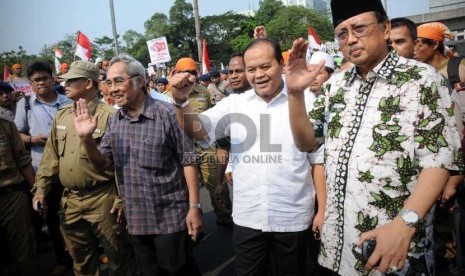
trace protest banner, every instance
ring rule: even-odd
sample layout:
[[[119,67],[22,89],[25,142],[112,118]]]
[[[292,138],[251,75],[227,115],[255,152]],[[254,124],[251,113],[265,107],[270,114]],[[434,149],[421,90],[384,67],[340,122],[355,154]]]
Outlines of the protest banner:
[[[9,82],[9,84],[13,87],[14,91],[20,91],[24,93],[26,94],[24,95],[29,95],[33,93],[32,89],[28,81],[17,81],[15,82]]]
[[[169,62],[171,59],[169,52],[168,46],[167,42],[166,37],[162,37],[158,38],[147,41],[147,46],[148,46],[151,63],[155,64],[160,63]]]

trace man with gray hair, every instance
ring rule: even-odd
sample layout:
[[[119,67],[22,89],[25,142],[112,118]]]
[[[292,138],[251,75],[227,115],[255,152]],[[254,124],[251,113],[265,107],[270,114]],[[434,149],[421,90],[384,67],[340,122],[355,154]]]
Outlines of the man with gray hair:
[[[145,69],[137,60],[126,55],[120,55],[113,58],[110,62],[106,83],[117,105],[122,108],[109,120],[109,126],[98,148],[92,136],[96,131],[98,123],[97,116],[91,116],[86,101],[82,99],[77,102],[75,122],[76,132],[79,136],[89,159],[95,169],[102,171],[115,169],[126,216],[131,243],[142,275],[201,275],[193,256],[192,241],[197,239],[202,226],[202,220],[199,199],[197,171],[192,141],[186,138],[177,123],[173,105],[151,98],[145,91]]]

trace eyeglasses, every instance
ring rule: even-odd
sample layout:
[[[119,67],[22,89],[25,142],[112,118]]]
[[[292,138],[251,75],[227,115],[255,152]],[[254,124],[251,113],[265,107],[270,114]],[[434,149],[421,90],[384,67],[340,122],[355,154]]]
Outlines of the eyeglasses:
[[[350,31],[351,34],[357,38],[360,38],[364,36],[368,35],[369,27],[372,25],[379,24],[376,22],[372,22],[374,23],[367,24],[357,25],[353,27]],[[343,31],[338,32],[335,36],[336,40],[340,43],[345,43],[347,40],[349,36],[349,31],[346,29],[341,30]]]
[[[138,74],[131,76],[125,79],[120,77],[114,78],[113,81],[108,79],[104,81],[105,83],[108,87],[112,87],[114,85],[115,87],[119,87],[123,86],[124,83],[129,80],[135,77],[139,76],[139,74]]]
[[[40,77],[32,79],[31,78],[31,82],[35,83],[36,84],[40,83],[41,82],[46,82],[50,80],[51,78],[51,76],[43,76],[45,77]]]

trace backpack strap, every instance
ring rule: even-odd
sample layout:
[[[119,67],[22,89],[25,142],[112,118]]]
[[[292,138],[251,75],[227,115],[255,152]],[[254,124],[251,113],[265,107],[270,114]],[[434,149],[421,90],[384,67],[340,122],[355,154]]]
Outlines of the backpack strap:
[[[462,57],[451,57],[449,60],[447,68],[448,80],[452,87],[454,87],[455,83],[459,83],[460,82],[459,69],[460,64],[462,60]]]
[[[31,108],[30,101],[31,96],[30,95],[26,95],[24,96],[25,102],[25,115],[27,116],[25,116],[28,128],[28,129],[29,130],[29,121],[28,112]],[[28,131],[28,133],[30,132]]]

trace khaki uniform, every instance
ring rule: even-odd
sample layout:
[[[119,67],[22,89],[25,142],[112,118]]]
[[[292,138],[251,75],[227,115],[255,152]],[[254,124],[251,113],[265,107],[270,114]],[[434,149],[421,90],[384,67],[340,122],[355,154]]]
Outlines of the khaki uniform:
[[[217,220],[218,224],[228,224],[232,222],[231,214],[232,212],[232,206],[229,197],[229,193],[223,194],[223,202],[226,202],[225,207],[218,206],[214,198],[216,185],[216,150],[213,145],[207,148],[202,148],[197,145],[196,148],[197,153],[200,159],[199,166],[203,183],[208,190]],[[188,99],[190,105],[197,114],[201,113],[211,107],[210,95],[208,91],[203,85],[195,84],[193,92],[189,94]],[[224,184],[225,186],[223,190],[228,192],[228,187]],[[168,92],[167,95],[172,97],[171,92]]]
[[[0,242],[2,249],[2,257],[4,252],[7,256],[0,258],[0,275],[35,275],[35,237],[31,219],[31,205],[27,191],[29,186],[26,182],[20,170],[30,164],[32,160],[31,156],[26,150],[15,124],[3,117],[0,117],[0,225]]]
[[[65,188],[61,202],[61,229],[66,243],[74,262],[74,270],[76,275],[98,275],[99,259],[98,244],[102,245],[109,260],[109,268],[112,275],[126,275],[127,265],[127,231],[121,231],[121,227],[116,222],[116,214],[109,213],[114,204],[121,204],[117,192],[113,171],[101,172],[95,170],[87,158],[87,154],[74,128],[74,105],[67,105],[57,113],[51,129],[51,135],[47,142],[36,178],[35,195],[47,194],[55,177],[59,176],[60,181]],[[89,104],[89,111],[92,115],[99,114],[97,127],[93,134],[94,140],[99,143],[105,132],[109,118],[117,112],[112,107],[99,101],[96,96]]]

